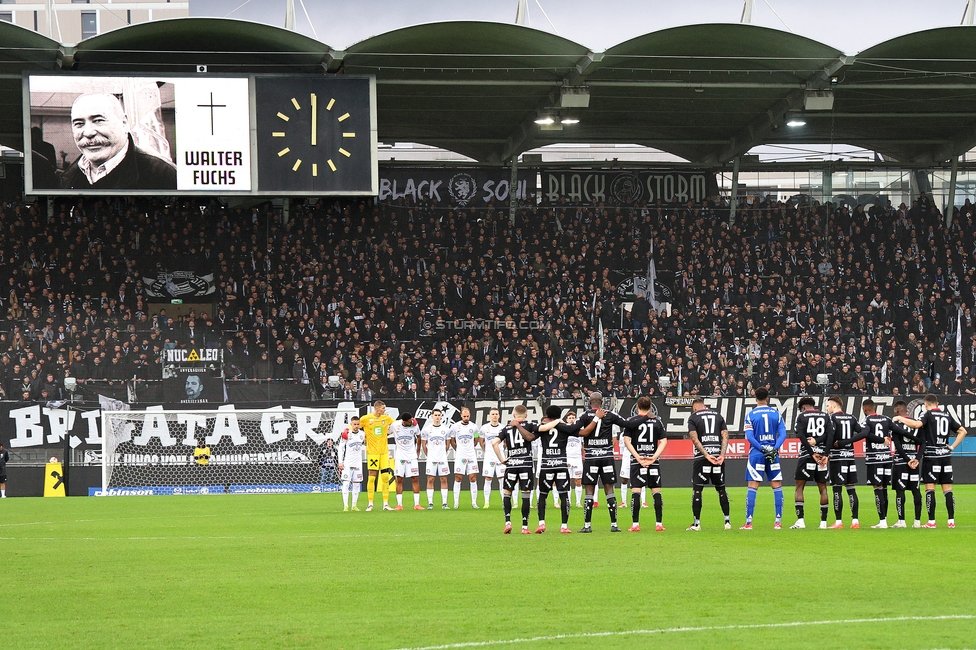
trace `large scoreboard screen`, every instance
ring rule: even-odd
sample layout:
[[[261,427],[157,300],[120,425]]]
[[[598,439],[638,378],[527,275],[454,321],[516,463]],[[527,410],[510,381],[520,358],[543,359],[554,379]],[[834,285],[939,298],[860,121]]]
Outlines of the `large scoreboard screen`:
[[[25,96],[26,192],[37,195],[120,194],[191,195],[374,195],[378,192],[375,81],[370,77],[342,76],[126,76],[31,75],[24,78]]]

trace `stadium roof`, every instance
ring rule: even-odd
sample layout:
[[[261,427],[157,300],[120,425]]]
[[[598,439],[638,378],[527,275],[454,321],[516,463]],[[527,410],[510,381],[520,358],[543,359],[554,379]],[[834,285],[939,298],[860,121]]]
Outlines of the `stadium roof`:
[[[211,73],[255,72],[371,74],[377,78],[379,137],[382,142],[416,142],[445,148],[488,163],[502,163],[523,151],[554,143],[624,143],[651,146],[700,164],[720,165],[760,144],[849,144],[877,151],[890,160],[937,165],[976,146],[976,27],[951,27],[924,31],[892,39],[853,56],[805,37],[747,24],[707,24],[678,27],[645,34],[598,53],[554,34],[512,24],[467,21],[425,24],[384,33],[340,51],[300,34],[262,24],[218,18],[182,18],[124,27],[69,47],[6,22],[0,25],[0,145],[22,148],[21,72],[149,73],[193,73],[197,64],[207,64]],[[810,91],[833,91],[833,110],[805,110],[805,98]],[[589,95],[588,107],[561,108],[561,93]],[[543,129],[534,120],[551,116],[556,123]],[[806,125],[790,127],[785,124],[798,116]],[[580,123],[561,125],[565,118],[578,119]]]

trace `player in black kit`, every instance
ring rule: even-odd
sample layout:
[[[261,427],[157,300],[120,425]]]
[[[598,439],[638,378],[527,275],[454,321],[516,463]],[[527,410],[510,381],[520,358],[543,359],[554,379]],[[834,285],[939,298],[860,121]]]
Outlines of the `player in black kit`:
[[[595,490],[598,483],[603,484],[607,502],[607,507],[611,521],[611,532],[621,532],[617,524],[617,507],[614,489],[616,478],[612,427],[614,424],[623,427],[625,420],[614,412],[602,410],[603,395],[597,391],[589,395],[589,407],[572,426],[560,421],[557,425],[559,431],[568,435],[584,437],[584,461],[582,482],[586,493],[584,504],[584,527],[578,532],[585,533],[592,533],[591,522]],[[592,427],[588,427],[592,423],[596,424]]]
[[[531,508],[530,501],[534,483],[534,471],[532,459],[531,441],[538,435],[536,424],[525,422],[527,411],[525,405],[517,405],[513,410],[513,421],[501,430],[498,437],[492,442],[497,459],[507,467],[502,485],[504,514],[506,520],[504,534],[510,534],[512,529],[511,521],[512,495],[518,485],[521,491],[522,534],[529,534],[528,521]],[[500,448],[505,445],[505,454]]]
[[[538,506],[539,525],[535,533],[540,534],[546,532],[545,517],[548,494],[555,488],[558,496],[561,513],[561,523],[560,534],[571,534],[568,524],[570,510],[569,491],[570,487],[569,468],[567,457],[567,446],[569,434],[559,431],[556,427],[560,420],[561,409],[557,406],[549,406],[545,412],[546,418],[537,430],[541,445],[541,461],[540,461]],[[595,424],[591,423],[591,428],[595,428]]]
[[[0,443],[0,498],[6,498],[6,484],[7,480],[6,465],[9,461],[9,453]]]
[[[642,504],[641,499],[641,490],[646,487],[652,492],[656,517],[656,531],[664,531],[663,520],[663,498],[661,494],[661,479],[658,461],[667,446],[666,432],[660,419],[651,414],[651,399],[642,395],[637,402],[638,415],[625,421],[620,425],[623,429],[622,440],[632,456],[630,481],[631,491],[631,510],[633,522],[630,532],[640,532],[639,517]]]
[[[889,502],[887,489],[891,482],[892,472],[892,460],[890,443],[892,422],[889,417],[877,413],[876,405],[874,401],[869,398],[862,403],[862,410],[865,415],[865,419],[862,423],[863,430],[870,436],[865,443],[865,455],[867,479],[874,489],[876,506],[879,517],[879,523],[870,527],[877,529],[888,529],[887,518]]]
[[[812,481],[816,483],[820,494],[820,529],[826,529],[829,510],[827,487],[827,450],[833,443],[833,422],[827,414],[817,409],[815,401],[812,397],[802,397],[798,403],[799,413],[795,422],[794,431],[801,445],[794,477],[796,485],[795,492],[795,506],[797,521],[790,529],[805,529],[804,489],[807,482]]]
[[[941,483],[947,510],[947,526],[954,529],[954,498],[952,490],[952,452],[968,433],[951,414],[940,409],[937,396],[929,393],[924,400],[926,411],[920,420],[914,420],[904,416],[898,416],[895,420],[911,428],[923,430],[921,477],[926,487],[926,501],[928,520],[923,528],[935,528],[935,485]],[[956,434],[955,440],[950,446],[948,439],[952,432]]]
[[[706,407],[703,398],[696,398],[692,403],[693,414],[688,418],[687,427],[694,447],[693,490],[693,524],[686,529],[690,531],[699,531],[702,506],[702,492],[705,486],[711,484],[717,491],[721,508],[725,519],[724,527],[726,531],[731,529],[729,500],[725,485],[724,464],[729,435],[726,423],[722,415],[716,411]]]
[[[843,489],[847,489],[852,515],[851,529],[860,529],[858,518],[859,501],[856,493],[857,475],[853,444],[863,438],[861,424],[851,415],[843,412],[842,397],[832,396],[827,401],[827,412],[831,417],[834,431],[833,444],[829,449],[829,478],[833,491],[833,502],[836,521],[830,529],[843,529],[842,517],[843,507]]]
[[[912,491],[914,506],[914,517],[913,528],[921,528],[922,499],[920,489],[921,444],[924,440],[921,434],[901,423],[897,418],[907,416],[907,404],[900,399],[893,404],[895,418],[893,418],[891,431],[895,450],[895,458],[892,473],[892,483],[896,496],[896,512],[899,520],[891,526],[895,528],[907,528],[905,517],[905,491]]]

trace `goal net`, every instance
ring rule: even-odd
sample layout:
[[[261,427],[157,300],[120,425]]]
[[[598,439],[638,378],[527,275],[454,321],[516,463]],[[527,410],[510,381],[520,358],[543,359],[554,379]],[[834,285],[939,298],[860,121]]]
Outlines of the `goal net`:
[[[211,410],[166,410],[159,408],[140,411],[103,411],[102,495],[254,493],[322,492],[338,490],[337,441],[350,418],[359,411],[351,404],[342,404],[337,409],[306,408],[239,409],[232,406]]]

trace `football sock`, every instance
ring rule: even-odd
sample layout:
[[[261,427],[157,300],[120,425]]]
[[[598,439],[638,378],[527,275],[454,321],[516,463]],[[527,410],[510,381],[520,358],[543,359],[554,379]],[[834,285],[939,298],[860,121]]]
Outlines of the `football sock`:
[[[921,520],[922,502],[922,497],[920,489],[918,486],[914,486],[912,490],[914,506],[914,516],[915,520]]]
[[[434,491],[431,487],[426,490],[428,505],[433,506],[434,498]]]
[[[857,520],[859,517],[859,502],[855,487],[853,486],[848,486],[847,489],[852,515],[852,519]]]
[[[797,519],[804,519],[804,502],[801,500],[797,500],[795,503],[795,511]]]
[[[399,492],[396,496],[397,505],[402,507],[403,503],[403,494]]]
[[[453,503],[456,509],[459,506],[461,489],[461,481],[455,481],[453,487]]]
[[[776,521],[780,521],[782,517],[784,501],[784,497],[782,487],[773,488],[774,498],[775,517]]]
[[[950,490],[944,493],[945,501],[947,512],[947,518],[951,520],[954,519],[954,499],[953,492],[954,491]]]
[[[484,490],[484,505],[487,506],[490,504],[490,498],[492,491],[491,481],[486,479]]]
[[[725,520],[729,522],[730,516],[730,504],[728,494],[724,486],[718,489],[719,501]]]
[[[753,517],[756,501],[756,497],[757,489],[750,487],[747,489],[746,510],[746,523],[751,524]]]
[[[522,493],[522,505],[521,507],[522,523],[523,528],[528,526],[528,521],[531,509],[531,504],[532,492]]]
[[[875,488],[875,494],[876,506],[880,521],[881,520],[885,520],[887,516],[888,507],[887,490],[883,488]]]
[[[538,516],[540,523],[544,522],[545,518],[546,510],[547,503],[548,493],[540,493],[540,495],[537,502]]]
[[[351,503],[352,507],[356,507],[361,489],[361,485],[357,482],[352,484],[352,496]]]
[[[842,519],[843,507],[843,488],[840,486],[833,486],[833,498],[834,512],[836,520],[839,521]]]
[[[582,486],[576,486],[575,489],[576,503],[577,507],[581,506],[582,502],[582,496],[583,490]]]
[[[905,493],[901,490],[896,490],[896,498],[895,502],[897,516],[899,521],[904,521],[905,517],[904,506]]]
[[[420,503],[420,496],[419,492],[414,492],[413,495],[414,502],[414,506],[418,506]]]
[[[341,488],[343,507],[348,507],[349,503],[349,495],[350,487],[348,482],[344,481],[343,480]]]
[[[929,521],[935,521],[935,509],[936,505],[935,500],[935,490],[926,490],[926,495],[925,495],[927,511]]]
[[[380,482],[382,495],[384,504],[388,503],[390,490],[391,486],[391,482],[396,480],[391,469],[382,469],[378,478]]]
[[[647,502],[646,501],[646,487],[642,487],[640,492],[641,500],[642,504]]]
[[[441,488],[441,491],[440,489],[442,500],[441,498],[442,505],[447,505],[448,503],[448,489],[446,488]]]
[[[506,523],[511,521],[512,500],[512,496],[503,494],[503,509]]]
[[[695,524],[699,524],[702,507],[702,491],[695,489],[693,492],[692,506],[694,522]]]
[[[470,492],[472,505],[476,505],[477,504],[479,489],[476,481],[470,484],[469,489]]]
[[[617,504],[617,500],[615,495],[611,494],[606,497],[608,511],[610,516],[611,524],[616,525],[617,521],[617,512],[616,508]]]
[[[821,517],[821,521],[825,523],[828,519],[830,506],[829,504],[820,504]]]
[[[374,501],[375,494],[377,477],[368,476],[367,479],[367,495],[368,501],[371,505]]]
[[[593,508],[594,499],[593,496],[587,495],[584,499],[584,524],[587,528],[590,526]]]
[[[654,507],[656,519],[656,524],[663,524],[663,496],[660,492],[656,492],[652,494],[654,503]]]
[[[563,525],[567,525],[569,520],[570,512],[569,491],[560,494],[560,500],[561,522]]]
[[[632,493],[631,498],[631,508],[632,520],[634,524],[639,524],[639,519],[641,507],[641,497],[640,493]]]

